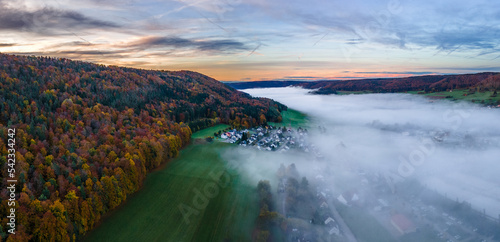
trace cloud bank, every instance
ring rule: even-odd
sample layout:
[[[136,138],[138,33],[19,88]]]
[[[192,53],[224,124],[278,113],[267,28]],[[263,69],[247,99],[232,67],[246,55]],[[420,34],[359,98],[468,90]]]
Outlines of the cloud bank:
[[[34,10],[28,10],[25,8],[14,7],[14,5],[10,5],[2,0],[0,3],[0,30],[20,31],[19,30],[39,33],[44,35],[51,34],[56,31],[72,29],[70,30],[93,29],[97,28],[100,29],[119,28],[119,25],[108,21],[95,19],[87,16],[79,12],[71,10],[58,9],[53,7],[46,7]]]
[[[296,163],[298,170],[313,177],[319,173],[326,177],[341,177],[344,172],[360,170],[377,174],[383,174],[398,183],[412,178],[448,197],[471,203],[474,209],[485,212],[496,219],[500,213],[500,179],[497,175],[500,171],[500,166],[497,161],[500,156],[500,129],[497,124],[500,114],[499,109],[489,109],[468,103],[455,103],[443,101],[435,102],[415,95],[397,94],[337,95],[324,96],[307,94],[309,90],[297,88],[270,88],[268,89],[250,89],[244,90],[252,95],[272,98],[309,115],[311,119],[311,140],[327,158],[324,162],[315,162],[295,156],[271,154],[267,159],[264,155],[246,162],[235,162],[243,167],[240,171],[260,178],[269,170],[275,171],[280,163]],[[341,184],[346,181],[341,180],[331,186],[338,190],[344,189]],[[314,130],[318,125],[326,127],[326,134]]]

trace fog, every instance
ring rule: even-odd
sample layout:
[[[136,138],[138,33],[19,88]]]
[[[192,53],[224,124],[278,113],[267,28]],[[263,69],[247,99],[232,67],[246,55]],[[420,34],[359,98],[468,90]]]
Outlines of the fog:
[[[317,179],[323,179],[322,185],[331,189],[334,197],[348,190],[362,192],[368,182],[362,175],[369,173],[387,181],[388,187],[409,180],[417,180],[429,188],[453,200],[470,202],[472,208],[498,219],[500,214],[500,148],[500,128],[498,124],[500,117],[500,109],[491,109],[470,103],[428,99],[417,95],[403,94],[323,95],[310,95],[306,89],[288,87],[284,88],[251,89],[243,90],[253,96],[271,98],[308,115],[310,122],[308,139],[325,158],[320,160],[314,159],[308,154],[293,151],[289,152],[260,151],[246,147],[236,147],[224,155],[232,166],[240,170],[250,183],[257,184],[258,180],[266,179],[270,180],[274,190],[278,184],[275,175],[280,164],[288,165],[294,162],[301,177],[305,176],[314,184]]]

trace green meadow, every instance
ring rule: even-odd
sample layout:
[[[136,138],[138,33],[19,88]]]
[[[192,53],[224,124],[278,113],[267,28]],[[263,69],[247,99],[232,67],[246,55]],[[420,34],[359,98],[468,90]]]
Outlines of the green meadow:
[[[294,128],[296,128],[300,127],[304,128],[308,126],[308,119],[306,115],[298,111],[292,109],[287,109],[289,110],[281,112],[282,114],[282,123],[267,122],[271,125],[281,127],[285,126],[286,127],[290,126]]]
[[[258,203],[255,186],[244,184],[236,172],[226,169],[225,162],[220,155],[222,151],[231,145],[220,142],[203,144],[193,144],[182,150],[178,158],[171,161],[163,168],[149,174],[141,190],[129,198],[125,204],[114,211],[93,231],[86,237],[85,241],[223,241],[227,240],[236,241],[250,241],[255,221],[258,215]],[[200,198],[200,192],[204,198]]]
[[[215,133],[221,130],[223,130],[231,126],[228,125],[226,124],[219,124],[205,129],[199,130],[199,131],[192,134],[191,138],[194,139],[200,138],[213,137]]]
[[[495,106],[500,104],[500,95],[494,95],[493,91],[485,91],[481,92],[477,91],[473,92],[469,92],[469,89],[456,89],[451,92],[447,91],[437,92],[432,92],[424,93],[424,91],[409,91],[405,93],[412,94],[416,94],[421,95],[427,97],[431,99],[444,99],[454,101],[462,101],[460,100],[466,101],[488,105],[495,105]],[[336,95],[366,94],[374,92],[370,91],[338,91]]]
[[[103,219],[102,223],[85,237],[84,241],[251,241],[252,234],[259,211],[259,203],[255,184],[248,184],[244,182],[236,171],[227,168],[226,161],[220,156],[225,150],[235,145],[216,141],[211,143],[205,142],[195,142],[181,151],[179,156],[171,161],[163,167],[149,174],[140,190],[128,198],[126,202]],[[283,124],[273,123],[271,125],[292,125],[292,127],[306,126],[307,118],[304,114],[291,109],[283,113]],[[224,123],[192,133],[192,139],[202,139],[228,127]]]

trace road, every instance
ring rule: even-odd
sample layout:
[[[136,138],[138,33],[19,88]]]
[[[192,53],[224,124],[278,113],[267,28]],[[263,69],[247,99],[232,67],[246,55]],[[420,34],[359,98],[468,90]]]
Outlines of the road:
[[[350,229],[344,221],[343,219],[338,212],[332,201],[329,201],[329,205],[334,217],[335,221],[337,222],[340,227],[340,229],[343,233],[347,240],[345,241],[350,242],[357,242],[357,240]]]

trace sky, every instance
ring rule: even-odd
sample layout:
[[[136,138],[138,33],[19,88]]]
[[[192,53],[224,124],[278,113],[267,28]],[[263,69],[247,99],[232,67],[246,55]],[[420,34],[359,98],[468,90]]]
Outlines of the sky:
[[[488,0],[471,1],[459,0],[448,1],[382,0],[323,1],[319,0],[302,1],[296,0],[165,0],[0,0],[0,52],[16,54],[62,57],[98,63],[148,69],[197,71],[223,81],[247,81],[285,79],[290,80],[345,79],[367,77],[390,77],[448,73],[472,73],[488,71],[500,71],[500,2]]]

